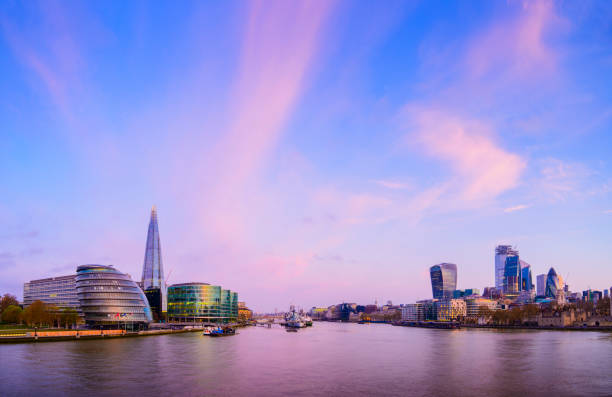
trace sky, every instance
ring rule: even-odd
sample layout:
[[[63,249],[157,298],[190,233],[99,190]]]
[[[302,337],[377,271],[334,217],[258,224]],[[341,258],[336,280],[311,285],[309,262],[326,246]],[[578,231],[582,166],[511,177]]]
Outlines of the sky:
[[[438,1],[380,2],[324,1],[151,2],[7,1],[0,3],[0,292],[21,296],[24,281],[73,273],[78,265],[92,263],[110,264],[140,280],[151,206],[157,205],[163,260],[168,283],[206,282],[234,290],[255,312],[285,310],[291,303],[305,308],[348,302],[408,303],[432,297],[428,267],[444,261],[458,265],[458,289],[494,286],[494,247],[502,243],[515,245],[535,276],[554,266],[574,291],[612,287],[612,4],[608,1]]]

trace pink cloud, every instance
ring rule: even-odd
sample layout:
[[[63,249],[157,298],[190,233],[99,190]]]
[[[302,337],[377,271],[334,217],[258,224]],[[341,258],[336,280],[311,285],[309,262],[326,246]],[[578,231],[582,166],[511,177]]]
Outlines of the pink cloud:
[[[408,138],[428,155],[449,164],[454,175],[461,178],[461,194],[464,199],[471,200],[477,200],[493,198],[505,191],[518,186],[520,176],[526,165],[526,161],[519,156],[508,151],[495,142],[491,127],[477,120],[461,118],[446,112],[434,109],[411,107],[408,111],[414,130]]]
[[[523,2],[521,9],[516,17],[503,19],[495,22],[487,29],[474,38],[467,51],[466,62],[470,74],[474,77],[478,77],[493,71],[498,72],[500,68],[506,70],[512,75],[526,77],[536,75],[549,74],[557,69],[558,53],[551,48],[547,41],[547,35],[559,30],[564,30],[567,23],[556,14],[553,1],[546,1]]]

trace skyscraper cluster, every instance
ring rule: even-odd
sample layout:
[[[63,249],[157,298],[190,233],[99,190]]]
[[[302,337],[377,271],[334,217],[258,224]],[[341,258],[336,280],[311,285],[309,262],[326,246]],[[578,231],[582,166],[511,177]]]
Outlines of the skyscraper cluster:
[[[136,284],[129,275],[122,273],[112,266],[94,264],[78,266],[76,274],[31,281],[24,284],[24,304],[27,306],[38,300],[62,308],[75,308],[84,322],[91,326],[112,327],[121,326],[125,328],[128,323],[131,328],[146,327],[150,321],[163,321],[168,318],[176,322],[188,322],[228,323],[238,320],[238,293],[205,283],[187,283],[170,286],[170,294],[166,285],[162,256],[157,210],[153,205],[148,227],[141,281]]]

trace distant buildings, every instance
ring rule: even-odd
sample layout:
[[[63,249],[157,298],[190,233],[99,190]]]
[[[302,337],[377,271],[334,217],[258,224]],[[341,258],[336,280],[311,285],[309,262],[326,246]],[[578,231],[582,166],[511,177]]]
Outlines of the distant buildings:
[[[503,290],[504,294],[509,295],[518,296],[520,291],[521,281],[521,270],[520,263],[518,255],[507,255],[506,257],[504,273]]]
[[[456,289],[457,277],[457,268],[456,264],[448,263],[440,263],[442,264],[435,265],[430,268],[430,273],[432,288],[433,299],[453,299],[453,293]]]
[[[504,279],[506,259],[507,255],[514,255],[518,256],[518,250],[514,249],[509,245],[498,245],[495,249],[495,267],[494,271],[495,277],[495,287],[500,290],[502,290],[504,285]]]
[[[546,280],[546,274],[539,274],[541,275],[537,275],[537,295],[540,296],[544,296],[545,294]]]
[[[561,286],[555,268],[551,267],[547,275],[546,281],[545,292],[544,296],[551,298],[556,298],[561,290]]]
[[[152,315],[148,302],[140,287],[127,275],[110,266],[100,265],[83,265],[77,267],[76,282],[76,291],[86,324],[95,327],[106,327],[110,328],[123,327],[132,329],[137,328],[152,322]]]
[[[215,286],[205,283],[184,283],[180,284],[174,284],[168,287],[167,295],[168,299],[168,320],[172,322],[194,322],[217,323],[228,323],[236,321],[238,317],[238,294],[229,290],[224,290],[219,286]]]
[[[521,286],[520,290],[523,291],[532,291],[534,286],[532,278],[531,267],[527,262],[520,260],[521,272]]]
[[[150,220],[148,229],[141,284],[151,308],[155,314],[157,320],[163,318],[163,313],[167,312],[167,301],[163,265],[156,206],[152,206]]]
[[[252,310],[251,310],[247,307],[245,302],[238,302],[238,320],[241,322],[247,322],[251,320],[253,314]]]
[[[23,294],[23,298],[24,306],[30,306],[34,301],[39,300],[47,304],[54,305],[61,309],[66,308],[72,308],[80,311],[79,301],[77,294],[75,275],[62,276],[35,280],[24,283]]]

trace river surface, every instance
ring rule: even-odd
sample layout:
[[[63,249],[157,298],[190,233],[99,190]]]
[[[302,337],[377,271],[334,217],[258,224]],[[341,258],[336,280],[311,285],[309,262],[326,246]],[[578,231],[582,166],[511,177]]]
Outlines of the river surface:
[[[194,333],[119,339],[0,345],[0,396],[139,396],[154,395],[208,396],[269,395],[324,396],[347,395],[446,396],[595,396],[612,395],[612,333],[515,330],[440,330],[397,327],[381,324],[320,323],[292,334],[281,328],[245,328],[239,330],[239,335],[222,338],[211,338]]]

